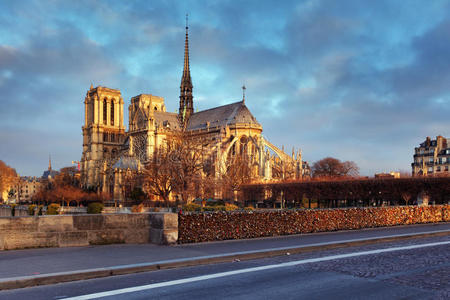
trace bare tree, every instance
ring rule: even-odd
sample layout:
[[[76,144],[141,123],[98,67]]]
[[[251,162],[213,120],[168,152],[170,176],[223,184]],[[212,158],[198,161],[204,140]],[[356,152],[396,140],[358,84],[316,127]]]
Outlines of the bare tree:
[[[402,192],[401,195],[402,199],[405,201],[405,205],[408,205],[409,200],[413,197],[412,196],[410,193],[406,192]]]
[[[180,185],[176,188],[181,196],[183,203],[187,203],[190,198],[199,193],[198,189],[202,189],[201,184],[203,179],[202,172],[204,168],[204,156],[205,148],[207,148],[207,142],[202,138],[190,136],[185,132],[179,135],[176,140],[175,149],[177,153],[179,162],[179,171]]]
[[[315,177],[339,177],[348,176],[355,177],[359,175],[359,167],[352,161],[346,161],[342,162],[338,159],[330,157],[328,157],[314,163],[312,167],[313,175]]]
[[[148,161],[144,169],[143,176],[144,174],[144,186],[149,194],[162,198],[166,205],[169,206],[169,197],[172,192],[176,190],[180,183],[180,164],[178,154],[175,148],[168,146],[166,147],[160,147],[152,156]]]
[[[226,163],[224,172],[222,172],[222,186],[225,191],[233,193],[234,200],[236,200],[237,193],[240,189],[242,185],[251,181],[251,168],[249,164],[248,156],[244,154],[236,154],[229,157]]]

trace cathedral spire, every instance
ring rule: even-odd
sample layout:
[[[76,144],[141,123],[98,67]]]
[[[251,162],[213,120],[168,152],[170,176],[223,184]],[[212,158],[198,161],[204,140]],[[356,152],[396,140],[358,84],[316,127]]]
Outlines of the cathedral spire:
[[[180,97],[179,118],[184,129],[191,114],[193,114],[193,97],[192,93],[193,87],[191,78],[190,74],[189,55],[188,25],[188,16],[186,13],[186,34],[185,41],[184,62],[183,71],[180,88]]]
[[[185,45],[184,58],[183,77],[183,81],[187,81],[191,82],[190,74],[189,55],[189,50],[188,31],[188,16],[186,13],[186,25],[185,30],[186,28]]]
[[[49,153],[49,162],[48,171],[51,171],[52,170],[51,161],[51,156]]]

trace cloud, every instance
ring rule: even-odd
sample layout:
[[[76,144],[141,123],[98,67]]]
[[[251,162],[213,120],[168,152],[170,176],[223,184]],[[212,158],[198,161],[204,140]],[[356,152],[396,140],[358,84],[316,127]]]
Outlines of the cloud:
[[[247,85],[246,103],[264,128],[264,135],[277,145],[302,147],[304,158],[312,162],[328,155],[358,163],[363,174],[409,168],[413,150],[426,136],[449,135],[450,68],[449,17],[450,5],[445,1],[434,1],[424,6],[422,1],[395,2],[389,1],[348,1],[251,1],[238,4],[232,2],[124,1],[77,1],[73,2],[43,1],[13,1],[0,3],[0,137],[7,141],[0,150],[0,157],[26,175],[39,175],[47,165],[46,157],[49,152],[64,165],[81,156],[81,132],[84,96],[91,83],[120,89],[127,107],[130,97],[142,93],[150,93],[164,97],[169,111],[177,109],[184,45],[184,14],[189,11],[191,68],[194,86],[194,100],[197,108],[204,109],[239,100],[242,96],[241,85]]]

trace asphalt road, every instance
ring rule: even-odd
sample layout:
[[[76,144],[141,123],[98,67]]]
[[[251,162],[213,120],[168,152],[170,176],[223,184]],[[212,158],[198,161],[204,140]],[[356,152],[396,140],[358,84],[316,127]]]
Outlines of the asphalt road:
[[[0,299],[63,299],[73,297],[77,299],[273,299],[281,298],[288,299],[450,299],[450,236],[410,240],[292,255],[287,255],[280,257],[165,270],[45,286],[4,291],[0,292]]]
[[[238,252],[285,247],[296,247],[320,243],[335,243],[345,240],[364,239],[414,233],[433,232],[443,230],[450,230],[450,223],[425,224],[344,231],[318,233],[243,240],[232,240],[216,242],[191,244],[184,244],[173,246],[165,246],[150,244],[122,244],[84,247],[53,248],[31,249],[4,251],[0,252],[0,279],[51,273],[73,271],[122,265],[145,263],[177,259],[193,258],[202,256],[221,255]]]

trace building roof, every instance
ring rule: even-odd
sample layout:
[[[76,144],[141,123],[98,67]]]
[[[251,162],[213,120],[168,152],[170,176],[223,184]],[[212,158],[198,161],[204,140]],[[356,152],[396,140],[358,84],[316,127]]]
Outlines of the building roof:
[[[123,169],[128,170],[126,169],[134,170],[138,170],[139,168],[139,163],[135,157],[131,156],[122,156],[113,166],[114,169]]]
[[[55,176],[59,174],[59,172],[54,170],[47,170],[43,172],[42,179],[50,179],[55,178]]]
[[[152,114],[154,115],[155,124],[156,124],[165,128],[169,128],[173,130],[180,130],[180,126],[178,118],[178,114],[176,113],[166,112],[156,111]]]
[[[239,101],[234,103],[209,109],[195,113],[190,116],[189,121],[187,128],[189,130],[193,130],[204,129],[208,127],[226,127],[224,126],[240,123],[255,124],[253,125],[261,126],[256,119],[251,113],[243,101]]]

